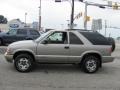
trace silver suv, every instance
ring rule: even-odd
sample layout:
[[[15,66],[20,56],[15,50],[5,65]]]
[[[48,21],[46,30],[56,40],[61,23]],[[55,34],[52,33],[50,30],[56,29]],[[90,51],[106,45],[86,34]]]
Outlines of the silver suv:
[[[47,32],[35,40],[31,40],[15,42],[9,45],[5,54],[5,57],[8,62],[13,62],[16,69],[17,70],[21,72],[26,72],[31,71],[35,63],[41,63],[67,64],[76,64],[80,65],[81,69],[85,72],[89,73],[93,73],[97,71],[102,65],[102,63],[112,62],[114,58],[111,55],[111,46],[108,40],[103,36],[97,32],[95,32],[84,30],[64,30],[66,31],[58,30],[52,30]]]

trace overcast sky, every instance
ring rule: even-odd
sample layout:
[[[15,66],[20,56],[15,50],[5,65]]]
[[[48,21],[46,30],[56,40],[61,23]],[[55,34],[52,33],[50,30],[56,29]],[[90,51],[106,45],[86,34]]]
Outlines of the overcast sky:
[[[10,20],[18,18],[22,21],[24,22],[25,20],[25,12],[27,12],[27,23],[32,23],[34,21],[38,21],[39,9],[39,1],[41,0],[0,0],[0,14],[3,15]],[[46,28],[53,28],[60,29],[67,28],[68,21],[66,20],[70,20],[71,6],[70,2],[66,1],[59,3],[55,3],[54,0],[42,0],[42,26]],[[88,6],[88,16],[92,17],[90,22],[88,22],[88,29],[92,29],[91,28],[92,19],[97,19],[101,18],[103,21],[103,27],[104,25],[104,20],[107,20],[107,25],[109,26],[120,27],[120,10],[114,10],[110,8],[103,9],[93,6]],[[80,12],[84,12],[84,3],[83,3],[76,1],[75,4],[75,15],[79,13]],[[113,29],[107,28],[107,37],[110,33],[112,37],[115,37],[120,36],[120,30],[118,29]],[[75,20],[75,22],[73,22],[77,24],[77,28],[83,28],[83,17],[82,17],[79,19]],[[88,1],[98,3],[107,4],[107,1],[99,0],[86,0]],[[111,0],[115,2],[120,2],[119,0]],[[101,31],[102,34],[104,34],[104,26],[103,29]]]

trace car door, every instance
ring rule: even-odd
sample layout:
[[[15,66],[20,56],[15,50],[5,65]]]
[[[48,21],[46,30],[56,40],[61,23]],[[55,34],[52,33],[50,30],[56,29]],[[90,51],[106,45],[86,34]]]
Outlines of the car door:
[[[4,42],[7,43],[11,43],[16,41],[16,36],[17,30],[10,30],[6,33],[7,34],[3,36]]]
[[[68,35],[67,32],[55,31],[57,32],[54,32],[47,37],[40,43],[38,44],[37,51],[37,59],[39,59],[39,62],[55,63],[67,63],[68,59],[69,51],[68,39]]]
[[[39,37],[40,35],[40,33],[36,30],[29,30],[29,36],[31,39],[35,39]]]
[[[16,41],[26,40],[27,36],[27,30],[22,29],[18,29],[17,32]]]
[[[76,35],[77,34],[73,32],[69,32],[69,39],[70,47],[69,45],[70,51],[69,62],[73,63],[77,62],[76,63],[80,62],[81,58],[81,54],[84,52],[85,48],[85,47],[83,43],[80,38]]]

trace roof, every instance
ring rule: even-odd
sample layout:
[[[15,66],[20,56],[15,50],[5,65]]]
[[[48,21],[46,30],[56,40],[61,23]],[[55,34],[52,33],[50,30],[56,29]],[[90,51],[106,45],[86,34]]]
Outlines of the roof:
[[[49,31],[72,31],[85,32],[92,32],[96,33],[97,31],[96,32],[92,30],[79,29],[71,29],[59,30],[53,30],[55,29]]]
[[[37,29],[31,28],[19,28],[17,29],[26,30],[35,30]]]
[[[65,30],[75,31],[73,30],[82,32],[84,31],[85,32],[95,32],[93,30],[89,30],[81,29],[67,29]]]

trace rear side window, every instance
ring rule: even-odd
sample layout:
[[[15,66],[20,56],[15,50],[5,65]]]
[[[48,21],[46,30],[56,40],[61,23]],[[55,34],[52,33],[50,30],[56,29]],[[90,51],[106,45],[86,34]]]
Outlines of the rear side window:
[[[96,32],[79,32],[84,36],[94,45],[110,45],[109,41],[106,39],[108,38],[106,38],[100,34]]]
[[[25,30],[19,30],[18,29],[17,34],[23,35],[27,35],[27,31]]]
[[[28,30],[30,31],[30,35],[39,35],[39,32],[35,30]]]
[[[74,33],[70,32],[69,34],[70,38],[70,44],[83,44],[83,43]]]

